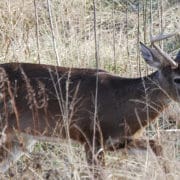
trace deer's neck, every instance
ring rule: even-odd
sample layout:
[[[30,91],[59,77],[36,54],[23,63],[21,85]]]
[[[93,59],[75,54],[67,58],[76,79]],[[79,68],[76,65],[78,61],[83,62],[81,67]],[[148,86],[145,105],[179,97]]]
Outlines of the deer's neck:
[[[159,116],[162,111],[168,106],[171,101],[171,100],[167,93],[165,89],[162,88],[162,85],[160,79],[160,74],[159,72],[155,72],[148,76],[142,78],[141,83],[140,89],[142,90],[142,96],[140,97],[140,101],[145,104],[143,106],[137,103],[137,107],[139,108],[143,108],[138,112],[142,114],[140,117],[142,119],[140,119],[143,125],[147,125],[147,123],[152,121],[158,116]],[[137,86],[136,90],[139,91]]]
[[[144,97],[143,95],[141,99],[144,99],[146,103],[147,109],[148,109],[152,110],[149,112],[154,112],[155,115],[157,112],[157,117],[164,109],[164,108],[168,106],[171,101],[171,100],[167,92],[163,87],[160,80],[161,79],[160,75],[161,76],[159,72],[158,71],[154,73],[151,74],[151,75],[142,78],[142,83],[141,88],[144,89]]]
[[[116,98],[118,98],[120,110],[122,112],[121,115],[128,124],[129,127],[130,125],[131,133],[133,134],[143,126],[145,126],[150,122],[154,120],[164,109],[164,108],[168,106],[170,102],[170,98],[162,88],[159,78],[159,74],[160,73],[156,72],[149,75],[150,76],[134,79],[126,79],[122,80],[121,87],[117,88],[119,89],[119,94],[117,94]]]
[[[134,113],[136,119],[135,120],[141,123],[135,126],[134,130],[133,128],[132,130],[135,136],[135,138],[138,131],[142,128],[141,126],[145,127],[151,122],[157,119],[157,118],[164,109],[170,104],[171,100],[165,89],[162,88],[162,86],[159,75],[160,76],[159,72],[156,72],[146,77],[142,78],[140,89],[143,90],[144,88],[144,92],[142,92],[142,97],[141,95],[140,100],[141,102],[135,104]],[[136,87],[137,94],[139,92],[138,87]]]

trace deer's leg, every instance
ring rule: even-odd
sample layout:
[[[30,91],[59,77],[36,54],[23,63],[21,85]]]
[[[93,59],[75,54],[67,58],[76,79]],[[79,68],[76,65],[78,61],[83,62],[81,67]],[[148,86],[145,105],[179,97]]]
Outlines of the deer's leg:
[[[157,156],[163,156],[163,148],[162,147],[157,141],[153,140],[149,140],[149,144],[152,150],[156,155]]]
[[[154,140],[137,139],[136,139],[132,139],[127,145],[127,149],[135,148],[145,150],[146,150],[148,146],[149,147],[152,149],[156,156],[160,156],[163,155],[162,150],[162,146],[159,144]]]
[[[134,148],[143,150],[147,150],[147,147],[150,147],[156,156],[163,156],[163,149],[161,145],[156,141],[151,139],[152,140],[138,139],[132,139],[126,146],[127,149],[131,149]]]
[[[92,145],[91,145],[87,143],[85,145],[85,150],[87,162],[89,166],[89,168],[92,174],[92,179],[100,179],[98,180],[104,179],[104,175],[102,170],[102,166],[105,166],[105,156],[103,148],[100,147],[102,146],[97,146],[97,143],[94,149],[94,153],[93,150]]]
[[[147,141],[149,140],[141,139],[134,139],[127,145],[127,149],[135,148],[145,150],[147,150],[148,147],[150,147],[155,155],[158,156],[158,162],[163,168],[165,173],[169,173],[170,171],[168,166],[166,162],[163,157],[164,157],[163,150],[162,146],[156,141],[151,139],[152,140]]]
[[[95,146],[94,149],[94,153],[93,151],[93,147],[87,143],[86,142],[85,147],[86,158],[89,165],[93,165],[98,166],[98,165],[105,166],[105,156],[103,148],[100,147],[102,146]]]
[[[32,148],[36,142],[37,141],[33,139],[32,136],[26,135],[27,134],[22,134],[17,137],[18,136],[12,133],[10,133],[5,136],[7,136],[7,140],[1,147],[1,149],[6,153],[2,154],[2,160],[0,164],[0,173],[5,173],[13,164],[14,163],[23,155],[24,155],[26,150],[31,151],[32,149]],[[20,137],[21,137],[21,141],[19,141],[19,137]]]
[[[154,140],[149,140],[149,144],[152,150],[156,155],[157,157],[158,155],[160,159],[159,162],[162,167],[163,167],[164,171],[166,174],[169,173],[170,173],[170,167],[169,167],[167,162],[164,158],[164,154],[162,146],[156,141]]]

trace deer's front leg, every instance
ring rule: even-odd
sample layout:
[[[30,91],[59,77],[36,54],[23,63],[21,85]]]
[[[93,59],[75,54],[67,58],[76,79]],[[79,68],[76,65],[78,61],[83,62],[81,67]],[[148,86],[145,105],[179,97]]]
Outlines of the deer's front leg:
[[[146,150],[149,146],[155,154],[157,156],[163,156],[163,149],[161,145],[156,141],[151,139],[150,140],[142,139],[132,139],[127,145],[127,149],[135,148],[143,150]]]
[[[132,148],[143,150],[147,150],[147,149],[149,146],[157,157],[158,155],[158,162],[162,167],[163,168],[165,173],[169,173],[170,171],[169,166],[167,164],[166,160],[164,160],[164,156],[163,149],[160,143],[157,143],[159,142],[151,139],[150,140],[140,139],[133,139],[129,144],[128,142],[127,149],[134,149]]]

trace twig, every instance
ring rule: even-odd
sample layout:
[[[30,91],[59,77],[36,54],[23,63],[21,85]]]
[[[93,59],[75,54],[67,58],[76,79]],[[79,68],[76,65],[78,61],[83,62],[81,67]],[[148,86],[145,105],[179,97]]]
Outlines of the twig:
[[[58,54],[57,45],[55,37],[54,28],[52,20],[52,16],[51,9],[50,0],[47,0],[48,10],[50,25],[52,38],[54,51],[55,52],[57,65],[60,65],[60,59]]]
[[[36,39],[37,49],[38,53],[37,51],[38,55],[37,58],[38,60],[39,65],[40,63],[40,56],[39,49],[40,51],[39,38],[39,23],[38,18],[37,7],[36,0],[34,0],[35,15],[36,21],[35,32],[36,30]]]

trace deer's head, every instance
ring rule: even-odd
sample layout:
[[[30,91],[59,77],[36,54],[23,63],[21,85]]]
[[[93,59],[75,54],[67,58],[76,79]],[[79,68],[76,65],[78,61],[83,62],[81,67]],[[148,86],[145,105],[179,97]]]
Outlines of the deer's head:
[[[173,59],[167,54],[154,44],[155,41],[157,41],[156,39],[153,43],[152,41],[152,46],[151,48],[146,46],[142,43],[140,43],[141,45],[141,52],[143,57],[147,64],[158,69],[158,73],[157,74],[159,83],[163,91],[165,91],[169,97],[170,96],[173,100],[180,102],[180,50],[178,53],[175,59]]]

